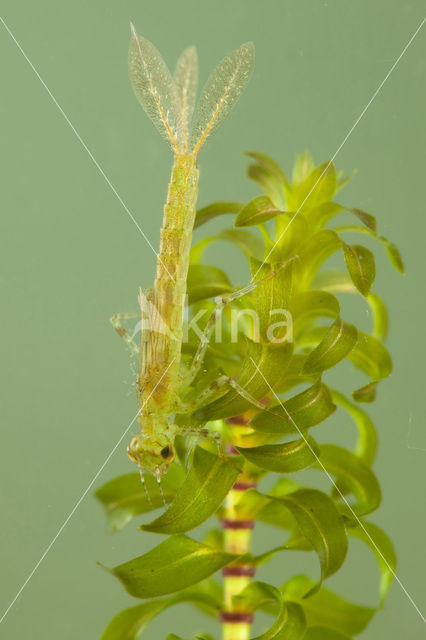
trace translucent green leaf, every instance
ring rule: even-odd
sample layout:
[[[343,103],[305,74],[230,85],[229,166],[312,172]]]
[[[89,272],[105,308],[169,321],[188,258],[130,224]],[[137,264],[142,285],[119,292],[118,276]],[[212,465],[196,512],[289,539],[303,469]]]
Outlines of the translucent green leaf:
[[[186,148],[190,125],[195,105],[198,79],[198,66],[197,53],[194,46],[187,47],[178,59],[175,69],[173,77],[177,91],[181,101],[181,108],[184,132],[185,146]]]
[[[335,319],[340,313],[340,305],[338,299],[332,294],[326,291],[316,290],[300,292],[295,298],[292,307],[293,324],[295,334],[317,319],[325,317]]]
[[[248,260],[254,257],[261,260],[264,255],[264,241],[260,236],[248,230],[232,228],[220,231],[218,234],[204,238],[191,248],[191,262],[199,262],[206,248],[214,242],[221,241],[229,242],[235,245],[244,253]]]
[[[196,155],[205,141],[219,126],[223,122],[234,106],[244,89],[250,77],[254,64],[254,47],[252,43],[246,43],[222,59],[209,77],[200,97],[194,116],[191,137],[190,148]]]
[[[377,229],[377,223],[375,217],[361,209],[357,208],[350,208],[349,210],[361,220],[365,226],[375,232]]]
[[[212,515],[220,506],[242,470],[228,459],[219,457],[198,446],[195,451],[192,466],[184,482],[179,489],[169,508],[155,520],[151,523],[140,527],[142,530],[160,533],[172,534],[185,532],[198,526]]]
[[[309,288],[310,283],[313,281],[318,271],[324,262],[342,246],[342,242],[336,231],[329,229],[322,229],[308,238],[298,249],[298,253],[304,273],[304,280],[305,288]],[[317,283],[315,288],[319,288]]]
[[[357,289],[365,296],[369,293],[371,287],[375,279],[376,271],[374,255],[368,249],[361,245],[349,245],[343,242],[343,248],[345,260],[349,273]]]
[[[343,293],[356,293],[357,291],[348,273],[340,271],[336,271],[324,271],[318,274],[314,279],[312,285],[313,289],[320,289],[324,291]]]
[[[340,213],[344,210],[343,206],[337,203],[331,201],[329,202],[325,202],[311,209],[307,215],[309,220],[313,227],[321,228],[326,225],[328,221]]]
[[[268,196],[258,196],[249,202],[238,214],[233,224],[237,227],[251,226],[261,224],[283,213],[281,210],[276,207]]]
[[[254,258],[251,259],[251,269],[253,282],[264,281],[257,286],[253,293],[258,321],[259,332],[261,340],[270,343],[287,340],[293,343],[293,338],[291,316],[289,312],[292,295],[294,265],[298,257],[294,256],[279,264],[262,263]],[[274,273],[274,277],[267,277]]]
[[[303,536],[309,541],[319,558],[321,569],[321,581],[336,572],[342,565],[346,556],[348,546],[345,528],[343,520],[331,498],[322,492],[314,489],[303,489],[280,498],[271,498],[283,503],[288,508],[295,519]],[[319,586],[319,585],[304,596],[311,595]]]
[[[298,184],[294,184],[291,190],[291,196],[288,197],[288,207],[292,210],[298,210],[300,207],[302,211],[309,210],[325,202],[331,201],[335,192],[336,186],[336,173],[333,163],[325,162],[312,171],[304,181]]]
[[[298,185],[306,180],[311,174],[315,168],[313,160],[308,150],[298,155],[295,162],[292,175],[292,181],[294,185]]]
[[[349,360],[359,369],[365,373],[375,382],[379,381],[389,376],[392,370],[392,361],[387,350],[381,342],[373,336],[360,332],[359,331],[357,343],[348,355]],[[366,402],[371,401],[375,396],[375,386],[368,385],[354,392],[353,397],[358,400]]]
[[[147,475],[145,479],[146,492],[142,484],[139,473],[131,473],[117,477],[105,484],[96,491],[95,495],[104,507],[107,517],[110,532],[115,532],[123,528],[134,516],[152,511],[163,506],[163,500],[158,483],[153,476]],[[162,481],[162,489],[166,503],[170,503],[173,499],[179,486],[183,480],[184,472],[180,466],[173,464]],[[148,492],[151,502],[147,498]]]
[[[285,186],[289,186],[289,182],[287,177],[285,173],[278,163],[273,159],[269,156],[265,154],[257,152],[245,152],[246,155],[254,159],[261,167]]]
[[[270,389],[279,385],[292,354],[292,345],[288,343],[282,344],[259,344],[248,340],[248,350],[240,372],[237,378],[238,384],[252,397],[258,401],[264,398],[270,393]],[[232,389],[221,397],[196,412],[193,417],[201,421],[220,419],[239,415],[253,406],[250,400],[244,397],[238,392]]]
[[[349,517],[353,517],[353,512],[358,515],[364,515],[377,509],[381,501],[381,490],[375,475],[371,469],[356,455],[337,445],[328,444],[326,445],[321,445],[320,454],[321,463],[328,473],[333,474],[337,480],[342,480],[351,492],[356,497],[356,504],[350,504],[351,510],[346,503],[341,503],[339,507],[343,513]],[[318,468],[323,469],[319,465]]]
[[[244,456],[247,460],[263,469],[280,473],[287,473],[294,472],[309,466],[314,462],[319,452],[318,446],[312,438],[300,439],[282,444],[273,444],[247,448],[248,447],[236,447],[240,454]]]
[[[322,626],[330,628],[330,632],[340,632],[349,636],[361,633],[366,627],[375,613],[375,609],[358,605],[345,600],[333,592],[323,587],[309,598],[304,600],[304,595],[315,587],[315,583],[306,576],[300,575],[292,578],[281,588],[284,598],[302,603],[308,626]]]
[[[336,408],[332,401],[330,393],[326,386],[318,380],[314,385],[279,405],[271,406],[269,412],[260,412],[251,420],[250,425],[256,430],[268,433],[284,434],[297,433],[320,423],[332,414]]]
[[[218,216],[238,213],[244,207],[244,203],[236,202],[226,202],[222,201],[220,202],[216,202],[200,209],[196,213],[194,228],[198,227],[212,219]]]
[[[203,610],[209,610],[215,617],[221,606],[221,601],[217,599],[204,589],[202,583],[193,590],[186,590],[175,596],[148,602],[126,609],[117,614],[111,621],[101,637],[101,640],[137,640],[142,636],[143,632],[151,621],[165,610],[172,606],[182,603],[188,602],[193,604],[202,606]]]
[[[343,634],[328,627],[318,626],[308,628],[305,635],[303,640],[351,640],[351,638],[345,634]]]
[[[378,382],[374,381],[354,391],[352,394],[353,399],[361,403],[369,403],[374,401],[376,397],[376,393]]]
[[[128,60],[130,77],[134,92],[146,113],[163,138],[167,141],[174,151],[178,151],[183,145],[183,139],[181,101],[174,81],[161,55],[152,43],[137,34],[132,24],[132,33]]]
[[[303,640],[306,625],[305,618],[302,607],[298,604],[293,602],[284,602],[281,592],[273,586],[263,582],[252,582],[237,596],[233,598],[234,604],[242,611],[253,612],[270,603],[278,604],[278,614],[276,620],[269,629],[252,640]]]
[[[388,332],[388,315],[386,306],[382,299],[377,294],[370,292],[367,298],[369,304],[373,312],[374,319],[373,336],[382,342],[386,339]]]
[[[184,535],[176,535],[168,538],[156,547],[145,554],[108,570],[120,580],[129,594],[139,598],[151,598],[164,595],[178,591],[197,583],[236,559],[237,556],[219,551],[202,544]]]
[[[347,356],[353,349],[357,342],[358,334],[356,327],[343,321],[339,316],[334,323],[329,327],[320,343],[308,356],[303,369],[303,373],[319,373],[333,367]]]
[[[358,456],[369,466],[373,463],[377,448],[377,433],[373,422],[366,412],[361,409],[355,404],[351,402],[342,394],[335,390],[331,390],[331,394],[334,402],[348,412],[354,421],[358,429],[358,439],[354,453]]]
[[[396,555],[392,542],[384,531],[378,526],[372,523],[363,521],[362,524],[354,522],[348,530],[349,535],[356,537],[363,541],[371,550],[374,554],[378,562],[381,571],[380,592],[380,605],[383,605],[393,579],[395,575],[396,566],[397,562]]]
[[[187,289],[189,304],[211,297],[231,293],[233,289],[228,277],[221,269],[213,266],[202,264],[190,264],[188,272],[187,283]]]
[[[384,247],[392,264],[399,273],[404,273],[404,266],[402,258],[396,245],[383,236],[380,235],[370,228],[367,228],[355,225],[347,225],[335,229],[338,233],[349,232],[356,232],[368,235],[379,241]]]

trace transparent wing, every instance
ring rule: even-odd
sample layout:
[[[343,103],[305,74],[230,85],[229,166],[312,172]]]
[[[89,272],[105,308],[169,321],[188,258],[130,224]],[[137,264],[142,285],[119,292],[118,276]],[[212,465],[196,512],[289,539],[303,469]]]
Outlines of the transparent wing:
[[[180,101],[175,84],[167,67],[161,55],[152,43],[137,34],[132,24],[131,26],[132,34],[129,50],[129,72],[132,85],[135,93],[142,106],[156,128],[167,141],[175,152],[179,151],[182,140],[182,123]]]
[[[195,113],[191,136],[190,147],[196,155],[207,138],[212,134],[228,115],[246,86],[252,71],[254,63],[254,47],[252,43],[246,43],[223,59],[211,74],[204,88]]]
[[[196,48],[192,46],[184,50],[177,62],[173,78],[175,82],[176,88],[181,101],[181,105],[183,126],[183,134],[186,149],[188,142],[188,133],[194,109],[195,104],[198,80],[198,62]]]

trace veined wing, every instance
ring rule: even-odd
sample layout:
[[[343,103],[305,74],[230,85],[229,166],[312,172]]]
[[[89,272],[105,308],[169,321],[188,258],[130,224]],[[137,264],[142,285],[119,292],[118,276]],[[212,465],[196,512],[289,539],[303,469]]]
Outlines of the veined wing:
[[[192,46],[184,50],[177,62],[173,77],[181,103],[182,121],[184,144],[186,150],[188,143],[188,133],[195,105],[198,80],[198,62],[196,48]]]
[[[254,64],[254,47],[252,43],[246,43],[236,50],[232,52],[221,61],[211,74],[204,88],[195,113],[191,136],[190,148],[196,156],[206,139],[218,128],[230,112],[243,91],[250,77]]]
[[[128,57],[130,79],[136,96],[150,119],[159,132],[166,140],[175,152],[179,152],[182,145],[182,120],[180,99],[173,79],[160,53],[152,43],[137,34],[133,25],[131,25],[132,35],[129,50],[129,59]]]

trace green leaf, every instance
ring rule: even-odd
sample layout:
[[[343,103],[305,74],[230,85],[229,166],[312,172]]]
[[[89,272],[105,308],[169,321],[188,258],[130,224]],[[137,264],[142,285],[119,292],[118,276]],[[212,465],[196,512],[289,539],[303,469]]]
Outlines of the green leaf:
[[[237,214],[244,207],[244,203],[220,201],[221,202],[216,202],[197,210],[194,224],[194,228],[196,228],[218,216],[229,214]]]
[[[191,262],[200,262],[204,252],[207,247],[214,242],[221,241],[229,242],[235,245],[244,253],[248,260],[254,257],[261,260],[264,254],[264,241],[259,235],[244,229],[236,229],[232,228],[223,230],[215,235],[204,238],[191,248]]]
[[[359,369],[365,373],[372,379],[373,385],[369,384],[354,392],[353,396],[357,401],[368,402],[374,400],[377,382],[389,376],[392,371],[392,361],[387,350],[381,342],[373,336],[372,336],[359,331],[357,343],[348,356],[349,360]]]
[[[380,235],[371,229],[355,225],[346,225],[335,229],[338,233],[349,232],[356,232],[368,235],[374,238],[383,245],[388,255],[390,261],[396,270],[401,273],[404,273],[404,266],[402,258],[396,245],[383,236]]]
[[[347,356],[353,349],[357,341],[358,335],[356,327],[343,321],[339,316],[335,322],[331,325],[318,345],[308,356],[303,369],[303,373],[319,373],[333,367]]]
[[[307,289],[315,277],[322,264],[342,246],[342,242],[338,234],[333,229],[322,229],[316,233],[307,237],[306,241],[298,248],[298,253],[304,274],[304,288]],[[318,283],[315,288],[319,288]]]
[[[184,482],[181,486],[169,508],[150,524],[142,525],[140,529],[157,533],[172,534],[185,532],[198,526],[212,515],[220,506],[235,482],[241,470],[228,459],[219,457],[198,446],[195,451],[192,466]]]
[[[291,190],[291,197],[288,198],[288,205],[290,209],[295,210],[301,209],[302,213],[311,209],[325,202],[331,201],[334,195],[336,187],[336,173],[333,163],[325,162],[312,171],[304,181],[296,185],[294,184]]]
[[[346,556],[348,546],[347,537],[343,520],[331,498],[322,492],[314,489],[303,489],[283,497],[271,499],[282,502],[290,511],[296,521],[303,536],[309,541],[319,558],[321,570],[321,582],[304,596],[307,597],[316,591],[323,580],[337,571],[343,563]],[[291,543],[286,546],[291,548]]]
[[[335,411],[336,407],[333,403],[328,388],[318,380],[316,383],[304,391],[294,396],[281,404],[270,407],[270,411],[259,412],[251,421],[250,424],[256,430],[268,433],[285,434],[296,433],[307,429],[318,424],[326,419]]]
[[[345,260],[349,273],[356,287],[364,296],[368,295],[375,278],[376,272],[374,254],[362,245],[349,245],[343,242],[343,248]]]
[[[375,217],[361,209],[357,208],[351,208],[348,210],[358,217],[363,223],[366,227],[375,232],[377,229],[377,223]]]
[[[294,185],[298,185],[306,180],[315,168],[313,160],[308,150],[298,155],[295,162],[292,175],[292,181]]]
[[[283,597],[280,591],[271,585],[264,582],[252,582],[238,595],[233,597],[233,603],[240,611],[249,612],[254,612],[269,603],[279,604],[277,619],[269,629],[252,640],[303,640],[306,625],[305,618],[302,607],[299,604],[291,602],[284,602]]]
[[[345,634],[336,631],[331,628],[318,626],[308,628],[304,636],[303,640],[351,640],[351,638]]]
[[[273,444],[247,448],[248,447],[235,447],[239,453],[252,463],[263,469],[280,473],[287,473],[294,472],[307,467],[314,463],[319,451],[318,446],[312,438],[300,439],[282,444]]]
[[[292,354],[292,344],[288,343],[282,344],[268,344],[262,345],[248,340],[248,350],[240,372],[237,378],[238,383],[250,396],[259,401],[270,393],[270,387],[274,388],[279,385]],[[195,412],[194,417],[201,421],[215,420],[239,415],[253,406],[251,401],[245,398],[232,389],[216,400]]]
[[[185,640],[181,637],[176,635],[177,634],[171,633],[173,634],[169,634],[166,638],[166,640]]]
[[[377,433],[373,422],[366,412],[361,409],[355,404],[351,402],[342,394],[335,390],[331,390],[331,395],[335,403],[343,408],[352,418],[358,429],[358,439],[354,453],[358,456],[370,467],[375,458],[377,447]]]
[[[289,186],[289,182],[287,177],[285,173],[278,163],[270,157],[268,155],[257,152],[245,152],[246,155],[256,160],[259,165],[266,171],[273,176],[285,186]]]
[[[110,532],[115,532],[123,528],[134,516],[152,511],[163,506],[163,500],[158,483],[153,476],[147,475],[145,479],[146,492],[142,484],[139,473],[131,473],[117,477],[105,484],[96,491],[95,495],[105,509]],[[167,475],[162,480],[162,489],[166,503],[170,503],[173,499],[179,486],[183,480],[184,472],[180,466],[174,464],[169,467]],[[151,502],[147,498],[148,492]]]
[[[292,311],[294,330],[296,334],[303,328],[317,319],[325,317],[335,319],[340,313],[340,305],[338,299],[332,294],[325,291],[317,290],[312,290],[299,293],[295,298],[292,307]]]
[[[339,507],[342,512],[349,517],[353,517],[353,513],[360,515],[365,515],[377,509],[381,501],[381,490],[375,475],[372,471],[359,457],[345,449],[336,445],[329,444],[327,445],[321,445],[320,456],[320,460],[323,466],[318,466],[319,469],[324,467],[327,472],[335,476],[339,481],[343,481],[345,486],[352,492],[356,499],[356,504],[351,504],[350,509],[346,503],[340,503]]]
[[[258,196],[245,205],[238,214],[234,222],[235,227],[241,227],[257,225],[265,222],[283,213],[281,210],[276,207],[268,196]]]
[[[304,599],[304,595],[315,587],[315,583],[306,576],[300,575],[292,578],[280,589],[286,599],[302,603],[308,626],[323,626],[335,631],[351,636],[361,633],[368,625],[375,612],[374,608],[361,606],[347,601],[323,586],[308,599]]]
[[[222,602],[218,600],[203,588],[203,584],[197,586],[196,590],[186,590],[175,596],[148,602],[126,609],[117,614],[111,621],[101,637],[101,640],[137,640],[142,636],[143,632],[151,621],[165,610],[174,605],[187,602],[201,606],[205,611],[209,610],[212,615],[216,616]]]
[[[196,100],[198,77],[198,62],[196,49],[193,45],[184,50],[178,59],[173,76],[173,78],[181,103],[183,134],[183,140],[186,142]]]
[[[373,312],[374,320],[373,336],[383,343],[388,335],[388,315],[386,306],[382,299],[377,294],[370,292],[367,298],[369,304]]]
[[[213,266],[201,264],[190,264],[188,272],[187,283],[187,289],[189,304],[211,297],[231,293],[233,289],[228,277],[221,269]]]
[[[119,579],[129,594],[139,598],[151,598],[175,592],[197,583],[236,559],[235,555],[221,552],[206,546],[184,535],[176,535],[168,538],[156,547],[145,554],[108,570]]]
[[[353,399],[360,403],[369,403],[374,401],[376,397],[376,393],[378,382],[374,381],[354,391],[352,394]]]
[[[344,210],[343,206],[335,202],[329,201],[331,202],[325,202],[317,206],[311,210],[306,214],[309,220],[313,227],[321,228],[326,225],[328,221],[340,213]]]
[[[380,604],[382,607],[395,574],[396,566],[397,562],[396,555],[392,542],[384,531],[378,526],[372,523],[363,521],[362,523],[357,522],[353,522],[351,527],[348,530],[349,535],[356,537],[363,541],[375,555],[381,572],[380,591]]]

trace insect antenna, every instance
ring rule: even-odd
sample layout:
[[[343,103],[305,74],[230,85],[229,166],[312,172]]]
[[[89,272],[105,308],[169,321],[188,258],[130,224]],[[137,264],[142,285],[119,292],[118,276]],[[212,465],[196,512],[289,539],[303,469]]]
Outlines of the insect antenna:
[[[161,476],[159,468],[157,466],[156,471],[156,476],[160,492],[163,502],[164,506],[166,506],[166,503],[163,491],[161,484]]]
[[[151,507],[153,507],[153,506],[147,487],[145,481],[143,468],[140,465],[139,467],[139,471],[142,484],[144,488],[147,499]]]

